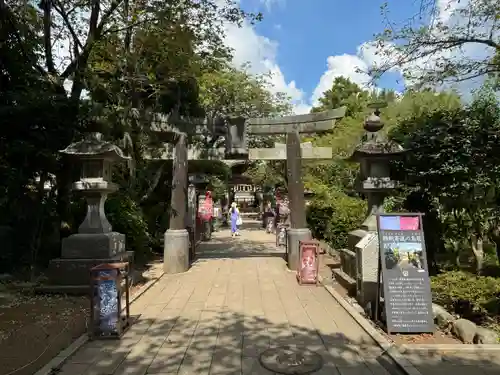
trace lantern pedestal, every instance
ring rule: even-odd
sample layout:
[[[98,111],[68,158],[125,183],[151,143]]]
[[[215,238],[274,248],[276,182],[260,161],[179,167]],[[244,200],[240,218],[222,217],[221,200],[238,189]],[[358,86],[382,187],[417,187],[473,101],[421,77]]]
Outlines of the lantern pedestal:
[[[67,259],[82,259],[80,258],[100,259],[111,258],[124,252],[125,250],[125,235],[117,232],[112,232],[108,233],[99,233],[93,234],[81,233],[75,234],[63,239],[61,257]]]
[[[51,260],[48,269],[48,273],[50,284],[39,287],[39,291],[56,293],[75,294],[79,295],[88,293],[89,285],[89,269],[97,266],[103,263],[110,263],[133,262],[133,252],[123,252],[112,257],[95,259],[71,259],[59,258]]]
[[[187,230],[183,229],[178,230],[168,229],[164,235],[164,272],[167,274],[173,274],[185,272],[189,269],[190,262],[189,261],[189,234]]]

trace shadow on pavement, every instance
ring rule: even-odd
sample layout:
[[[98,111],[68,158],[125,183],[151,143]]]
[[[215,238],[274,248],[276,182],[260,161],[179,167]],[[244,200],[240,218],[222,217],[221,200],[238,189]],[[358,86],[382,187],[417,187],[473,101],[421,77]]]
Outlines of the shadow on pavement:
[[[332,335],[319,335],[317,331],[301,327],[278,324],[257,316],[247,316],[236,312],[213,309],[196,309],[196,303],[191,303],[190,318],[179,315],[179,310],[166,308],[157,312],[157,319],[147,312],[139,318],[120,341],[94,341],[87,344],[68,360],[63,369],[65,374],[113,374],[117,375],[172,374],[195,375],[200,374],[227,375],[246,374],[273,374],[262,367],[259,362],[259,355],[267,348],[293,344],[317,352],[323,359],[323,368],[314,374],[326,375],[339,374],[345,375],[350,374],[399,374],[395,368],[388,373],[377,359],[382,352],[370,342],[357,341],[349,338],[340,332]],[[287,331],[292,331],[294,336],[282,334]],[[154,312],[154,304],[148,310]]]
[[[293,275],[281,272],[281,266],[273,266],[283,261],[268,259],[284,255],[269,244],[275,243],[272,235],[242,231],[242,237],[230,238],[227,230],[214,234],[213,240],[202,244],[192,271],[179,276],[169,275],[149,291],[149,296],[141,297],[149,301],[139,310],[141,314],[120,341],[91,341],[69,358],[58,374],[71,375],[143,375],[147,374],[218,375],[273,375],[259,363],[259,355],[268,348],[287,346],[305,347],[320,354],[324,366],[315,375],[397,375],[407,373],[396,366],[384,351],[333,301],[314,299],[324,290],[313,287],[299,287],[291,282]],[[451,353],[424,353],[406,356],[424,375],[452,374],[457,375],[500,375],[500,357],[487,352],[467,355]],[[195,292],[176,295],[162,292],[171,285],[170,280],[177,280],[183,292],[192,287]],[[212,283],[206,292],[199,286]],[[210,288],[221,288],[213,297]],[[248,261],[223,258],[253,258]],[[220,275],[224,269],[230,280]],[[273,277],[282,274],[281,281]],[[238,267],[234,273],[229,267]],[[198,271],[199,280],[193,276]],[[191,279],[191,285],[184,284]],[[260,261],[256,257],[266,258]],[[253,267],[256,271],[246,268]]]
[[[317,331],[295,326],[277,324],[257,316],[246,316],[236,312],[213,309],[202,309],[195,303],[187,303],[186,310],[191,317],[179,316],[180,310],[167,308],[157,310],[158,317],[154,319],[154,304],[141,316],[120,341],[94,341],[87,344],[68,360],[61,374],[108,374],[121,375],[172,374],[194,375],[203,374],[223,375],[272,374],[260,366],[259,355],[268,348],[292,344],[317,352],[323,358],[323,368],[314,374],[323,375],[371,375],[404,374],[401,369],[396,368],[373,343],[349,338],[341,333],[320,336]],[[433,353],[408,357],[423,375],[451,374],[456,375],[492,375],[500,373],[500,361],[486,352],[482,354],[460,355],[456,353]],[[293,332],[293,336],[281,335],[286,330]]]
[[[231,259],[253,257],[277,257],[284,258],[285,254],[285,249],[275,247],[275,236],[271,234],[267,234],[264,230],[253,227],[248,223],[244,223],[240,231],[241,236],[231,237],[230,232],[227,230],[213,233],[212,239],[208,242],[204,242],[196,249],[196,260],[215,258],[229,258]],[[256,233],[259,229],[260,233]]]

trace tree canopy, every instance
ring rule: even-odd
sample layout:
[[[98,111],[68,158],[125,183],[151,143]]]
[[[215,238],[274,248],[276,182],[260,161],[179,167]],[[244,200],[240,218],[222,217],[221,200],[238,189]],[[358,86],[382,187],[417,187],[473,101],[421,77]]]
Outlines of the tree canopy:
[[[498,55],[500,51],[500,28],[498,19],[499,9],[498,0],[471,0],[467,1],[453,0],[438,1],[430,0],[420,0],[418,12],[409,19],[397,21],[392,18],[388,4],[384,3],[382,7],[382,14],[385,21],[384,30],[378,34],[375,45],[380,62],[371,68],[370,73],[377,77],[391,70],[401,70],[408,84],[413,85],[431,85],[459,82],[481,78],[498,78],[500,67],[498,63]]]

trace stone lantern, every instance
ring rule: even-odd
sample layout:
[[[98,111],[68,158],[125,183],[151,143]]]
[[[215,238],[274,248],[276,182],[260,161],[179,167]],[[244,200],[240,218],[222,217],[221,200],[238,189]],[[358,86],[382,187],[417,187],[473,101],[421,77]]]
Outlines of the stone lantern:
[[[341,269],[335,271],[336,278],[354,292],[359,303],[364,307],[371,307],[371,302],[375,301],[377,291],[378,251],[377,225],[376,215],[383,212],[383,200],[396,189],[398,182],[392,180],[390,166],[392,161],[402,157],[405,151],[400,145],[387,139],[386,135],[380,132],[384,126],[380,116],[380,108],[386,107],[386,103],[374,103],[369,106],[374,109],[373,113],[366,118],[364,125],[366,132],[361,143],[356,148],[348,160],[360,164],[360,171],[356,183],[356,190],[367,197],[368,205],[367,216],[360,228],[349,233],[348,238],[348,249],[341,250]]]
[[[106,216],[104,208],[108,194],[115,192],[119,187],[112,181],[112,165],[116,162],[128,159],[119,147],[109,142],[103,141],[101,133],[93,132],[87,134],[84,140],[73,143],[60,152],[81,165],[81,179],[73,183],[73,191],[80,193],[85,197],[87,205],[87,215],[79,227],[77,233],[62,240],[62,247],[61,258],[52,260],[49,269],[50,282],[61,289],[68,288],[88,291],[89,285],[89,270],[101,263],[126,262],[130,261],[132,257],[132,252],[127,252],[125,246],[125,235],[114,231]]]
[[[356,191],[366,195],[368,202],[368,208],[367,217],[362,226],[362,228],[368,231],[377,231],[376,214],[382,212],[382,207],[384,199],[394,191],[397,186],[397,181],[391,180],[390,166],[391,162],[401,157],[405,150],[398,144],[392,141],[388,140],[385,134],[378,132],[383,129],[384,125],[380,117],[380,108],[386,107],[386,103],[374,103],[369,106],[374,109],[374,112],[366,118],[364,125],[366,131],[365,138],[356,148],[349,160],[360,164],[360,172],[357,181]]]

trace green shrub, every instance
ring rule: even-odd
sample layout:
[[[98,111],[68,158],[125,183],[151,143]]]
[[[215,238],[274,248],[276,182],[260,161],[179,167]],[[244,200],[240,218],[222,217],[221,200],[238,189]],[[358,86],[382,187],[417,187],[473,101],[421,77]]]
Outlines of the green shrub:
[[[450,271],[431,277],[432,292],[434,301],[451,311],[459,314],[465,318],[473,320],[479,323],[493,319],[497,320],[500,312],[500,279],[486,276],[480,276],[464,271]]]
[[[151,237],[148,231],[148,226],[144,218],[140,207],[129,197],[123,194],[115,193],[106,200],[106,215],[113,228],[113,230],[122,233],[126,235],[126,244],[127,250],[135,251],[135,257],[136,261],[141,262],[147,260],[151,253]]]
[[[319,240],[323,240],[335,249],[345,248],[347,244],[348,233],[353,230],[358,229],[366,216],[366,203],[360,199],[347,196],[345,193],[333,190],[323,191],[323,192],[312,200],[307,210],[307,219],[308,225],[311,230],[313,237]]]

